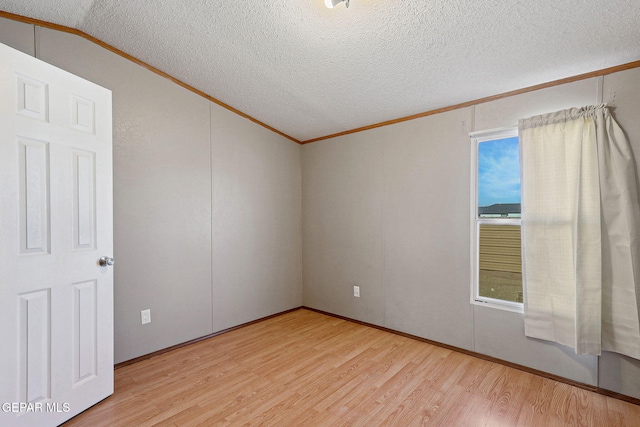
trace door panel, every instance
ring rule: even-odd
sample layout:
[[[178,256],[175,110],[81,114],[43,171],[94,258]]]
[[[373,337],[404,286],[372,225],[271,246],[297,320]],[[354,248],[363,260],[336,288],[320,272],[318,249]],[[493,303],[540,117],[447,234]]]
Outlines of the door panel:
[[[22,137],[17,140],[19,154],[18,163],[20,226],[19,232],[21,247],[20,254],[26,254],[49,253],[50,238],[49,199],[49,143],[42,141],[32,140]]]
[[[0,425],[31,426],[58,425],[113,393],[113,267],[100,267],[98,261],[101,256],[113,256],[111,102],[111,92],[13,49],[0,44],[0,341]]]

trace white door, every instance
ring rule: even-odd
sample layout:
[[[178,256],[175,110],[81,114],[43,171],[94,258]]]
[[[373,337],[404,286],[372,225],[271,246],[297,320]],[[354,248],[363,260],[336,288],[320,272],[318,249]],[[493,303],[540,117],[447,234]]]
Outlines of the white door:
[[[113,393],[113,267],[98,265],[102,256],[112,257],[112,171],[111,92],[32,57],[0,44],[0,406],[0,426],[56,426]]]

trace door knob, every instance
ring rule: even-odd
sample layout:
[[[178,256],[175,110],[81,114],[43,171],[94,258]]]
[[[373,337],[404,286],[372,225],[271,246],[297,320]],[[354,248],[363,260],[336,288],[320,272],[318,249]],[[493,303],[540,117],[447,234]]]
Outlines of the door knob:
[[[110,257],[104,256],[99,259],[99,265],[103,267],[110,266],[114,265],[114,259]]]

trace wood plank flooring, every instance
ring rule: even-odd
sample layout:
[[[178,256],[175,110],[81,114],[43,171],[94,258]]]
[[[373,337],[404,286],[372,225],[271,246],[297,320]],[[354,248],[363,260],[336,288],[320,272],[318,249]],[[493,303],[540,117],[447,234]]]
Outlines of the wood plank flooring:
[[[556,426],[640,426],[640,406],[622,401],[453,351],[362,325],[302,309],[279,316],[115,370],[115,394],[68,422],[64,426],[295,426]]]

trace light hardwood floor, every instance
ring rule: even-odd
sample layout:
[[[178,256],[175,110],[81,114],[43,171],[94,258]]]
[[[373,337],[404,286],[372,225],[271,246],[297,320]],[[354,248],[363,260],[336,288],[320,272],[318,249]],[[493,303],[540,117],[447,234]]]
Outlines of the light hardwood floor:
[[[68,422],[63,426],[241,426],[248,425],[291,426],[410,426],[414,425],[475,426],[640,426],[640,406],[608,397],[498,364],[362,325],[302,309],[273,318],[121,368],[115,371],[115,394]]]

